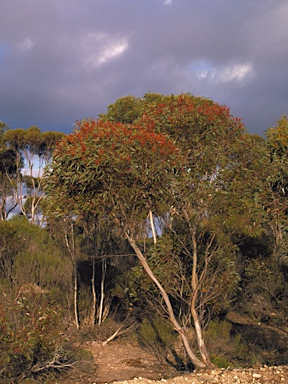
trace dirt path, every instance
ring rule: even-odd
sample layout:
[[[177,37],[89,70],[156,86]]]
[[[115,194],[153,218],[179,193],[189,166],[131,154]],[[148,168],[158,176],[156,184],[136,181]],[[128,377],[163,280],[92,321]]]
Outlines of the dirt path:
[[[177,375],[176,371],[168,363],[160,364],[156,357],[141,349],[135,344],[131,344],[117,340],[105,346],[95,343],[90,343],[85,346],[92,352],[96,367],[94,372],[88,372],[80,375],[76,372],[64,381],[59,382],[59,384],[102,384],[106,383],[129,384],[153,384],[156,380],[160,384],[265,384],[271,384],[288,383],[288,366],[278,367],[265,367],[257,369],[220,369],[201,371],[189,374]]]
[[[107,345],[103,346],[100,344],[94,344],[90,347],[97,366],[95,380],[97,384],[121,380],[129,380],[136,377],[140,377],[154,380],[158,380],[170,374],[175,370],[167,364],[160,364],[156,357],[140,348],[135,344],[126,343],[122,341],[115,341]]]

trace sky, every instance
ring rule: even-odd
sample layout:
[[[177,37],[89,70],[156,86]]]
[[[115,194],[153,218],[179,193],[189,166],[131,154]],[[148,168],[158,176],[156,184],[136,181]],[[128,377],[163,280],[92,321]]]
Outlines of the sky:
[[[115,102],[118,98],[129,95],[141,97],[146,93],[175,94],[188,93],[209,98],[218,103],[228,105],[233,115],[242,118],[248,132],[264,136],[267,129],[275,125],[282,115],[288,113],[288,0],[283,0],[2,0],[0,16],[0,119],[13,129],[37,126],[43,131],[60,131],[67,133],[73,132],[75,121],[85,118],[97,118],[100,113],[105,113],[108,105]]]

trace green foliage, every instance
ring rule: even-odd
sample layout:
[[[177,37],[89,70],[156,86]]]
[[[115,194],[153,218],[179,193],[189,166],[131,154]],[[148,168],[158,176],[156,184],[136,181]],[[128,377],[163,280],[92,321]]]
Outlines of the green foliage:
[[[160,361],[164,360],[167,353],[173,349],[173,346],[176,341],[177,335],[169,323],[162,318],[156,315],[143,318],[142,321],[137,332],[139,343],[143,346],[153,352]]]
[[[18,172],[17,163],[17,155],[13,149],[7,147],[4,138],[5,134],[10,128],[4,123],[0,122],[0,220],[4,220],[7,218],[8,214],[7,200],[13,190],[11,183],[16,177]]]
[[[147,277],[144,272],[142,267],[137,263],[131,263],[132,267],[127,265],[126,269],[123,273],[116,276],[114,286],[111,293],[113,297],[118,299],[121,303],[121,307],[131,311],[134,317],[138,318],[142,318],[144,312],[150,313],[151,309],[148,305],[147,309],[147,300],[148,298],[152,300],[158,297],[158,293],[154,285]]]
[[[5,123],[1,121],[0,122],[0,151],[4,148],[5,148],[4,136],[5,132],[9,130],[10,129],[8,125]]]
[[[53,149],[57,141],[58,141],[63,137],[63,133],[59,132],[41,132],[40,128],[33,126],[27,129],[23,129],[19,128],[14,130],[7,130],[4,135],[3,139],[6,143],[8,147],[18,151],[30,152],[31,154],[41,156],[46,155],[50,156]]]
[[[133,96],[127,96],[118,99],[114,104],[109,105],[107,109],[107,113],[100,115],[101,119],[106,120],[117,122],[125,124],[130,124],[134,122],[138,118],[142,115],[143,111],[143,104],[140,99]]]
[[[231,332],[232,326],[232,324],[226,321],[212,320],[209,324],[205,333],[205,337],[206,337],[209,343],[211,343],[215,340],[219,339],[220,337],[225,341],[229,340]]]
[[[9,378],[12,382],[54,369],[60,368],[61,364],[69,361],[70,357],[68,352],[64,350],[64,346],[65,342],[63,334],[63,318],[59,307],[52,307],[37,294],[27,293],[25,298],[7,301],[7,296],[2,295],[0,306],[0,353],[1,357],[0,362],[0,377],[4,380]]]
[[[232,324],[226,320],[222,321],[215,319],[210,322],[205,332],[205,338],[207,342],[207,346],[211,354],[211,359],[215,365],[221,368],[226,368],[240,364],[244,362],[248,362],[252,357],[252,352],[249,356],[249,349],[248,345],[244,342],[239,334],[233,334],[232,329]]]
[[[119,98],[116,102],[108,106],[107,113],[99,115],[100,119],[106,121],[111,121],[126,124],[131,124],[142,117],[146,112],[150,108],[162,102],[164,96],[160,94],[154,93],[147,93],[142,98],[138,98],[134,96],[127,96]]]
[[[272,157],[277,157],[283,160],[287,158],[288,140],[287,142],[288,134],[288,118],[285,114],[277,121],[277,125],[274,127],[269,128],[266,132],[267,140],[267,144],[270,149]]]
[[[189,241],[189,237],[185,238],[184,233],[175,237],[170,234],[165,233],[158,239],[156,244],[152,244],[146,243],[147,252],[146,255],[148,263],[169,296],[173,304],[173,308],[176,315],[184,316],[189,319],[190,308],[189,304],[193,291],[191,285],[191,271],[193,263],[191,257],[189,248],[191,245]],[[240,277],[236,267],[235,248],[230,249],[228,248],[223,252],[217,251],[209,263],[208,268],[205,264],[205,255],[199,249],[199,261],[198,266],[199,276],[206,267],[207,267],[206,278],[199,283],[199,298],[197,302],[205,315],[201,318],[204,324],[211,319],[220,315],[223,316],[231,307],[231,302],[239,293],[239,283]],[[123,275],[117,276],[114,289],[113,294],[118,297],[129,302],[133,309],[133,314],[137,317],[141,317],[144,313],[153,313],[156,307],[158,312],[165,315],[163,310],[161,296],[155,285],[147,276],[139,264],[126,271]]]
[[[65,337],[65,330],[71,320],[70,311],[72,272],[72,266],[66,254],[50,236],[47,230],[31,224],[22,216],[15,216],[10,221],[0,221],[0,248],[1,252],[0,263],[0,357],[0,381],[5,380],[9,382],[34,382],[33,380],[40,382],[51,375],[67,369],[79,359],[84,357],[76,353]]]
[[[266,145],[267,147],[267,153],[270,159],[269,170],[270,171],[267,180],[269,187],[269,192],[266,197],[265,203],[267,215],[267,231],[274,240],[274,257],[278,259],[280,263],[287,265],[288,261],[287,254],[287,233],[288,223],[287,218],[288,206],[288,202],[287,198],[288,194],[288,175],[287,171],[288,167],[288,158],[287,154],[288,144],[288,118],[284,114],[275,127],[271,127],[266,131],[267,139]]]
[[[33,223],[37,222],[36,215],[39,211],[40,202],[44,196],[41,184],[43,177],[43,172],[44,168],[50,161],[55,144],[64,134],[56,132],[44,132],[43,134],[39,128],[34,126],[27,129],[4,130],[1,135],[0,142],[0,181],[2,185],[6,185],[4,189],[0,188],[1,216],[2,219],[7,219],[10,212],[7,210],[7,197],[13,197],[14,204],[18,207],[23,215],[30,218]],[[27,210],[28,201],[25,207],[25,202],[24,189],[28,195],[30,208],[29,206]]]
[[[166,347],[172,347],[174,342],[176,341],[177,334],[172,328],[169,323],[168,323],[159,316],[155,315],[155,316],[148,318],[144,318],[139,329],[139,337],[142,343],[147,345],[150,341],[163,343]]]
[[[47,231],[29,223],[26,218],[20,216],[8,221],[0,221],[0,247],[1,251],[0,266],[0,281],[5,282],[9,287],[15,286],[19,288],[25,284],[36,284],[41,287],[48,290],[53,288],[54,296],[57,290],[62,291],[62,300],[65,300],[65,295],[70,289],[71,267],[69,261],[64,257],[62,252],[48,235]]]
[[[16,166],[16,153],[11,149],[5,149],[7,148],[0,150],[0,170],[1,178],[3,178],[6,173],[12,177],[16,174],[18,170]]]
[[[246,261],[242,277],[242,283],[241,308],[249,314],[254,319],[259,322],[263,322],[273,325],[283,326],[285,321],[288,296],[287,291],[287,281],[285,281],[285,275],[281,266],[277,260],[270,255],[265,257],[266,256],[257,255],[259,256]]]
[[[163,234],[158,240],[157,243],[150,247],[147,252],[147,259],[150,267],[153,271],[165,289],[167,293],[173,296],[178,297],[181,289],[187,289],[187,285],[186,287],[181,286],[181,277],[183,277],[185,267],[181,258],[181,244],[177,243],[173,237],[167,234]],[[182,281],[183,284],[183,278]]]
[[[177,156],[177,150],[173,143],[163,135],[155,133],[152,128],[143,128],[139,126],[130,126],[117,123],[98,121],[83,121],[73,135],[67,136],[59,145],[55,152],[51,169],[47,174],[47,186],[48,198],[58,202],[76,214],[83,212],[105,213],[114,219],[117,218],[134,230],[139,229],[139,221],[147,216],[147,208],[155,206],[162,210],[167,199],[164,186],[168,184],[169,171],[175,163]]]

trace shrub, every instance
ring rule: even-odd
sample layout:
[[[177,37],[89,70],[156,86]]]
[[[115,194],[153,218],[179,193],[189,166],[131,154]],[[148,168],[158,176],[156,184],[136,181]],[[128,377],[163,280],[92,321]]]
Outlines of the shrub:
[[[170,324],[163,319],[157,316],[148,318],[144,318],[139,328],[138,336],[140,344],[145,347],[151,350],[158,359],[162,362],[165,358],[168,351],[172,349],[177,337],[176,333],[173,329]]]
[[[63,331],[62,313],[58,307],[48,307],[42,297],[38,297],[34,293],[22,299],[6,301],[1,300],[0,307],[0,378],[4,380],[9,379],[14,382],[27,378],[36,376],[47,371],[59,371],[68,366],[71,356],[64,348],[65,342]]]
[[[240,334],[233,335],[232,324],[226,320],[222,321],[216,319],[211,321],[210,322],[205,333],[205,338],[207,341],[207,346],[211,354],[211,359],[214,364],[220,368],[226,368],[229,366],[237,365],[240,363],[249,363],[252,358],[252,355],[249,350],[248,346],[242,338]]]

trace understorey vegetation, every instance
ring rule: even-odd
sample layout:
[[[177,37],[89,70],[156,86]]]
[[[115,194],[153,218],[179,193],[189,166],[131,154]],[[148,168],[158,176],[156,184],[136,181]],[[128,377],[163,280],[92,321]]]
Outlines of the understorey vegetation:
[[[130,338],[155,354],[160,361],[167,361],[177,370],[192,370],[198,368],[287,364],[288,252],[287,242],[288,120],[285,115],[266,132],[266,138],[248,134],[239,118],[232,116],[229,109],[210,100],[189,94],[173,95],[145,94],[142,99],[131,96],[120,98],[95,120],[89,119],[77,122],[75,130],[69,135],[52,132],[41,133],[39,128],[11,130],[2,122],[0,126],[0,289],[0,379],[14,382],[46,381],[72,369],[79,369],[86,362],[94,370],[90,355],[78,346],[85,341],[111,342],[116,338]]]

